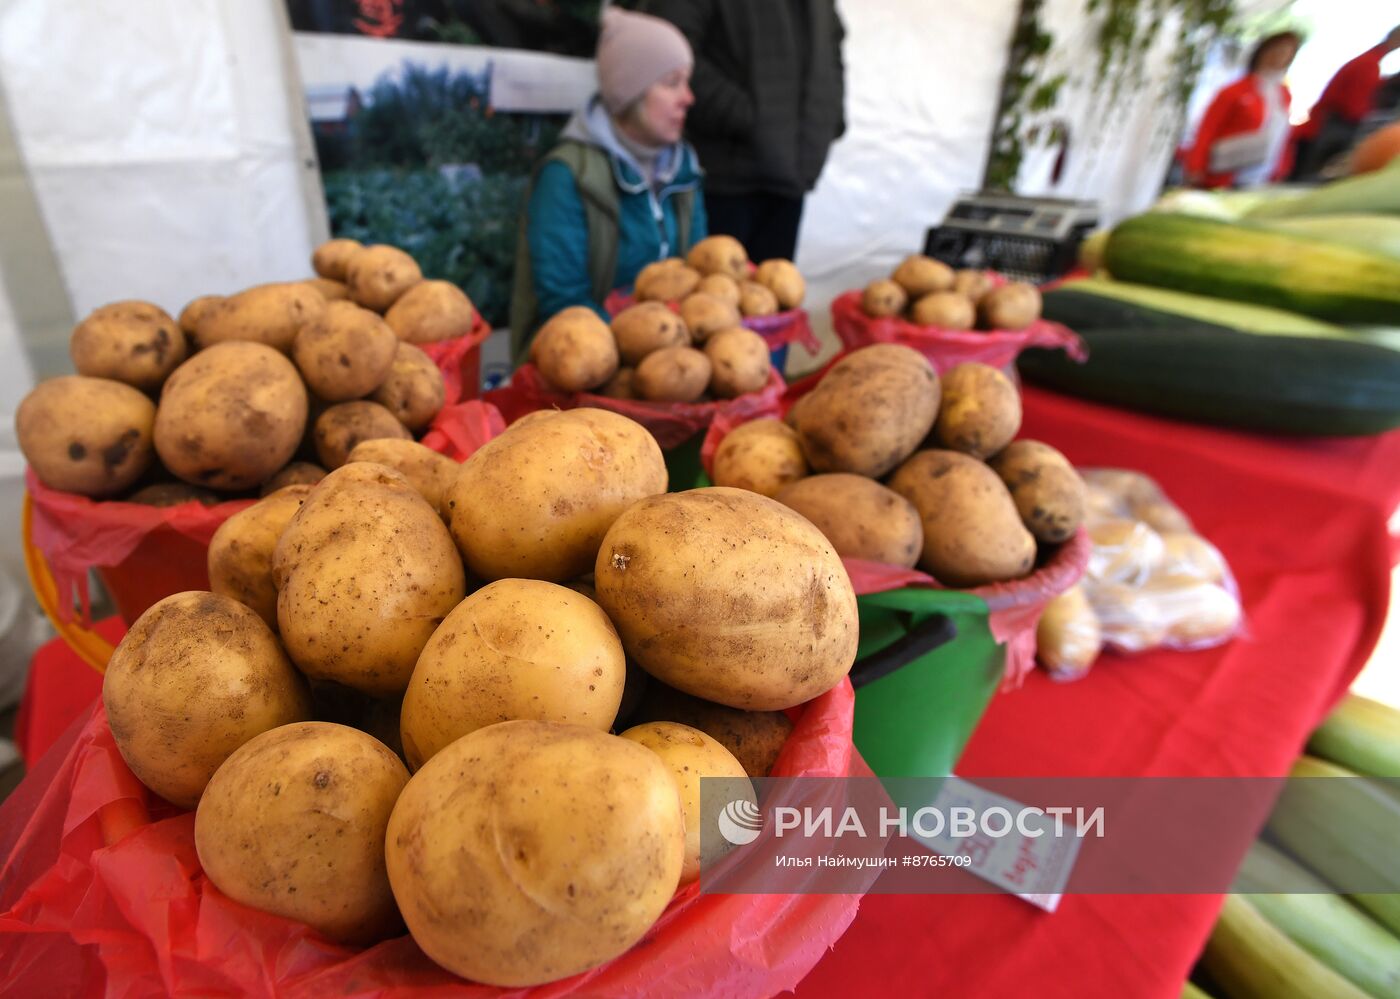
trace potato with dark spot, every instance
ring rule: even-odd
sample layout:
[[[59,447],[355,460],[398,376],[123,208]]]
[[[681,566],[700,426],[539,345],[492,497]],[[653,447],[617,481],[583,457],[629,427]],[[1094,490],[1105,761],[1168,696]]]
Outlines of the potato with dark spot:
[[[387,375],[372,395],[372,400],[386,407],[411,431],[420,431],[428,427],[445,403],[446,389],[442,371],[428,355],[411,343],[400,342]]]
[[[436,510],[398,472],[375,463],[354,462],[332,472],[317,484],[281,535],[273,556],[273,578],[278,587],[278,625],[287,653],[306,676],[338,682],[379,698],[399,695],[405,690],[419,655],[440,622],[466,595],[463,567],[451,537]]]
[[[790,413],[792,426],[797,431],[810,466],[817,472],[847,472],[879,479],[915,451],[931,429],[940,406],[940,383],[937,374],[923,355],[908,347],[891,344],[878,344],[854,350],[831,368],[812,392]]]
[[[908,294],[900,285],[890,279],[879,279],[869,283],[865,288],[862,295],[862,309],[869,316],[876,318],[898,316],[904,311],[908,303]]]
[[[858,630],[855,594],[840,559],[820,531],[797,513],[768,498],[744,490],[716,487],[651,497],[633,504],[615,521],[600,546],[594,572],[599,602],[620,632],[625,650],[651,675],[676,688],[719,703],[750,710],[778,710],[806,702],[842,681],[854,661]]]
[[[919,513],[908,500],[872,479],[856,475],[833,473],[808,477],[785,486],[773,498],[808,519],[824,534],[841,557],[861,559],[910,568],[916,565],[923,549],[923,533]]]
[[[344,238],[335,238],[322,243],[314,249],[311,262],[315,273],[323,278],[345,283],[347,277],[348,263],[355,254],[364,248],[358,240]]]
[[[125,502],[164,508],[176,506],[189,502],[197,502],[205,506],[213,506],[225,501],[224,497],[208,490],[200,489],[183,482],[160,482],[145,486],[126,497]]]
[[[350,291],[350,297],[356,304],[383,314],[406,292],[423,279],[419,265],[409,254],[395,247],[378,244],[363,247],[348,257],[344,279]]]
[[[740,325],[741,314],[734,306],[723,300],[702,292],[696,292],[686,297],[680,304],[680,315],[694,342],[702,344],[715,332]]]
[[[364,441],[357,445],[349,454],[346,462],[371,462],[386,466],[400,472],[434,509],[445,516],[447,512],[446,502],[447,494],[461,467],[459,463],[417,442],[410,440],[384,438]]]
[[[784,310],[794,309],[801,305],[805,295],[806,286],[804,278],[792,261],[775,257],[765,261],[759,265],[753,279],[770,290],[774,295],[780,308]]]
[[[548,384],[563,392],[579,392],[592,390],[608,383],[620,365],[617,343],[609,326],[590,309],[583,306],[574,306],[562,310],[542,325],[530,345],[530,358]]]
[[[706,341],[704,351],[714,367],[709,386],[715,396],[728,399],[762,389],[768,382],[771,371],[771,360],[768,345],[760,335],[742,326],[716,332]]]
[[[390,818],[385,845],[390,884],[413,939],[435,963],[473,982],[506,987],[532,986],[572,976],[609,961],[639,942],[666,908],[676,890],[685,850],[684,820],[675,783],[658,756],[636,743],[585,727],[524,720],[500,723],[471,733],[441,751],[410,779]]]
[[[440,341],[469,334],[475,323],[476,311],[468,296],[453,283],[442,280],[424,280],[411,287],[398,298],[385,314],[385,320],[401,340],[416,344]]]
[[[293,485],[278,491],[230,517],[218,528],[210,542],[207,557],[207,566],[211,591],[238,601],[256,612],[273,631],[277,630],[277,591],[272,574],[273,554],[281,534],[312,490],[311,485]]]
[[[954,271],[948,265],[921,254],[914,254],[905,258],[892,274],[892,278],[905,292],[910,300],[916,300],[932,293],[951,290],[954,286],[955,278]]]
[[[1087,490],[1083,481],[1068,460],[1052,446],[1030,440],[1014,441],[989,462],[1008,488],[1025,525],[1039,541],[1049,544],[1061,543],[1072,537],[1084,521],[1087,507]]]
[[[920,514],[925,541],[920,566],[948,587],[973,587],[1020,578],[1032,571],[1036,554],[1035,539],[1023,525],[1010,494],[995,473],[979,460],[957,451],[927,450],[918,452],[901,465],[889,481],[890,488],[910,501]]]
[[[737,238],[726,235],[712,235],[696,243],[690,250],[686,258],[687,265],[704,275],[723,274],[741,282],[748,274],[749,262],[747,252]]]
[[[68,347],[75,367],[79,375],[117,380],[147,392],[157,390],[171,372],[185,359],[187,351],[185,335],[171,317],[156,305],[142,301],[122,301],[99,307],[74,328]]]
[[[394,363],[399,340],[380,316],[351,302],[329,302],[322,314],[302,326],[292,345],[291,355],[308,387],[318,398],[332,403],[358,399],[372,393],[387,377]]]
[[[647,685],[632,719],[634,723],[650,721],[674,721],[703,731],[724,746],[741,764],[750,778],[761,778],[769,776],[794,726],[782,711],[745,711],[691,696],[652,679]]]
[[[754,281],[744,281],[740,287],[739,312],[745,317],[757,317],[774,315],[779,312],[780,306],[776,295],[768,288]]]
[[[199,296],[190,301],[182,310],[177,321],[182,332],[186,334],[187,342],[192,348],[194,344],[196,331],[199,323],[206,311],[219,302],[223,300],[224,296],[211,294]]]
[[[711,381],[712,364],[706,353],[691,347],[678,346],[659,349],[647,355],[635,369],[632,385],[639,397],[648,401],[691,403],[701,399]]]
[[[248,341],[264,344],[286,354],[302,325],[319,316],[327,304],[321,293],[305,282],[281,282],[256,286],[210,304],[202,310],[193,334],[195,346],[202,350],[226,341]]]
[[[910,321],[918,325],[950,330],[964,331],[973,329],[976,322],[976,308],[971,299],[956,292],[934,292],[917,299],[910,307]]]
[[[327,302],[349,300],[349,288],[343,282],[319,277],[305,280],[304,283],[316,289]]]
[[[705,276],[700,281],[695,290],[711,295],[738,308],[741,300],[739,283],[732,277],[726,274],[715,273]]]
[[[702,279],[700,272],[686,265],[676,257],[645,265],[639,273],[634,284],[634,297],[639,302],[669,302],[680,301],[695,291]]]
[[[363,400],[359,400],[331,405],[316,419],[314,427],[314,444],[319,461],[325,468],[333,470],[345,464],[351,451],[361,442],[383,438],[411,440],[412,434],[391,411],[379,403]]]
[[[192,485],[223,490],[249,489],[262,483],[288,463],[300,443],[306,422],[308,401],[305,387],[293,364],[277,350],[256,342],[227,342],[208,347],[184,363],[165,381],[154,425],[154,445],[162,461],[173,474]]]
[[[213,774],[231,753],[263,731],[310,718],[311,704],[305,680],[293,667],[274,636],[254,611],[230,598],[209,592],[191,591],[173,595],[156,603],[138,618],[112,654],[104,676],[102,698],[114,740],[130,770],[152,791],[181,808],[193,809]]]
[[[713,480],[716,485],[744,489],[772,497],[784,487],[808,475],[810,471],[797,433],[777,419],[759,419],[742,424],[727,434],[715,452],[712,463]]]
[[[500,721],[523,719],[584,725],[607,733],[619,711],[625,676],[625,656],[615,629],[597,603],[572,589],[539,580],[503,579],[484,586],[455,607],[430,638],[417,662],[403,700],[401,734],[407,761],[414,771],[457,738]]]
[[[469,570],[486,581],[509,577],[542,579],[557,582],[575,579],[591,570],[602,539],[618,515],[638,500],[667,490],[667,470],[656,439],[641,425],[621,415],[599,409],[581,408],[560,412],[544,413],[519,421],[467,458],[449,492],[450,527]]]
[[[52,489],[95,497],[113,496],[129,488],[147,471],[153,461],[153,429],[157,414],[156,407],[145,394],[121,382],[74,375],[42,381],[24,397],[15,414],[16,437],[25,458],[41,482]]]
[[[634,367],[649,354],[664,347],[689,346],[691,342],[690,333],[679,315],[661,302],[650,301],[636,304],[619,312],[611,321],[611,329],[616,341],[622,365]]]
[[[260,496],[265,497],[278,490],[293,485],[313,485],[327,475],[325,468],[311,462],[294,461],[289,463],[264,483],[260,489]]]
[[[303,922],[336,943],[365,946],[399,933],[403,925],[387,877],[384,843],[389,817],[410,775],[391,749],[365,733],[346,726],[310,721],[283,726],[255,737],[232,754],[215,773],[198,805],[193,836],[201,868],[221,893],[255,909]]]
[[[965,362],[945,371],[942,381],[942,399],[933,433],[942,446],[980,458],[986,458],[1000,451],[1010,443],[1020,428],[1022,412],[1019,392],[1009,378],[998,369],[978,362]]]

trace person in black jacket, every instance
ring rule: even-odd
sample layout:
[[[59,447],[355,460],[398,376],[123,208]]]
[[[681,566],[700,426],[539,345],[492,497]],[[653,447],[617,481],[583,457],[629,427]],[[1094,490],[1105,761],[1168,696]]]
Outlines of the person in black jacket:
[[[844,132],[843,29],[832,0],[646,0],[639,7],[673,22],[687,37],[696,56],[691,85],[697,100],[688,117],[686,134],[705,168],[704,192],[710,232],[732,235],[743,243],[751,259],[793,258],[805,194],[816,185],[832,142]]]

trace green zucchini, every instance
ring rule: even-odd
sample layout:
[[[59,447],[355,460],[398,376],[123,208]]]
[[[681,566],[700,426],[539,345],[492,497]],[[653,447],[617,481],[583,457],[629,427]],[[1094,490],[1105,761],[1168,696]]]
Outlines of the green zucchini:
[[[1319,240],[1247,226],[1185,216],[1150,213],[1125,220],[1112,231],[1105,253],[1106,268],[1117,279],[1208,296],[1270,306],[1338,322],[1400,324],[1400,260]]]
[[[1298,196],[1265,201],[1247,212],[1245,218],[1249,221],[1361,212],[1379,212],[1400,214],[1400,160],[1380,170],[1327,183]]]
[[[1070,292],[1099,297],[1142,307],[1155,313],[1188,318],[1249,332],[1271,333],[1278,335],[1293,333],[1329,336],[1346,336],[1341,326],[1282,310],[1120,281],[1090,278],[1066,282],[1047,295],[1051,297]],[[1125,314],[1120,310],[1114,310],[1120,316]]]
[[[1268,229],[1349,246],[1400,260],[1400,215],[1348,213],[1333,215],[1258,220],[1255,224]]]

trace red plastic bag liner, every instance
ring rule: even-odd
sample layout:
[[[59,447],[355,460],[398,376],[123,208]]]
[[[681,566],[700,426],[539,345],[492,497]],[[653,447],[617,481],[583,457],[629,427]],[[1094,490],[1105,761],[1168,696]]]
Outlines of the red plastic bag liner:
[[[770,352],[792,343],[799,343],[813,356],[820,352],[820,343],[811,328],[808,312],[800,307],[767,316],[741,317],[741,325],[763,336]],[[618,288],[613,291],[604,302],[604,309],[612,316],[637,303],[634,295]],[[666,303],[675,311],[679,311],[679,303]]]
[[[732,399],[698,403],[669,403],[615,399],[589,393],[568,393],[557,390],[547,382],[531,362],[516,370],[508,385],[488,392],[483,398],[497,408],[508,424],[531,412],[554,408],[596,407],[624,415],[646,427],[664,450],[675,448],[705,430],[722,414],[735,418],[769,411],[787,388],[780,373],[771,369],[768,382],[761,390]]]
[[[940,374],[960,363],[979,362],[1001,369],[1013,363],[1021,351],[1029,347],[1064,349],[1075,361],[1085,361],[1088,355],[1083,342],[1070,330],[1061,324],[1041,319],[1021,331],[964,331],[917,325],[901,317],[870,317],[861,308],[862,291],[857,290],[844,293],[832,301],[831,310],[834,331],[847,350],[878,343],[896,343],[916,349],[929,359]]]
[[[506,423],[498,409],[489,403],[475,399],[445,407],[437,414],[420,443],[459,462],[464,461],[480,447],[505,429]]]
[[[415,344],[433,360],[443,375],[445,391],[445,405],[450,406],[462,401],[479,398],[480,392],[480,345],[491,335],[492,327],[476,312],[472,328],[467,334],[439,341]]]
[[[0,809],[0,995],[212,995],[482,997],[507,995],[505,990],[465,982],[433,964],[406,935],[360,951],[326,942],[304,924],[255,911],[225,897],[205,879],[193,845],[194,816],[153,797],[130,773],[116,747],[100,703],[49,753]],[[793,988],[838,939],[855,916],[860,897],[853,895],[700,895],[697,883],[679,891],[655,926],[628,952],[589,973],[510,995],[650,997],[767,996]],[[795,711],[795,727],[775,765],[772,776],[846,776],[862,765],[851,749],[854,691],[847,680]]]

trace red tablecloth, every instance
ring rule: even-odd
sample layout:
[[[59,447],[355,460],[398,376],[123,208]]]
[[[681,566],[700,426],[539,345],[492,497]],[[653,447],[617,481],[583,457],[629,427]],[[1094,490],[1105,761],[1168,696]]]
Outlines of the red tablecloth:
[[[1384,522],[1400,493],[1400,433],[1377,439],[1299,443],[1193,427],[1025,389],[1025,435],[1057,445],[1077,464],[1133,467],[1151,473],[1227,556],[1238,578],[1248,618],[1248,635],[1216,650],[1102,658],[1085,680],[1060,686],[1038,671],[1021,690],[995,698],[957,769],[964,776],[1282,775],[1299,752],[1309,730],[1348,686],[1373,647],[1388,608],[1390,564]],[[870,896],[866,898],[852,927],[796,991],[799,999],[857,995],[1090,997],[1175,998],[1219,911],[1218,896],[1082,896],[1066,898],[1052,915],[1010,896]]]

